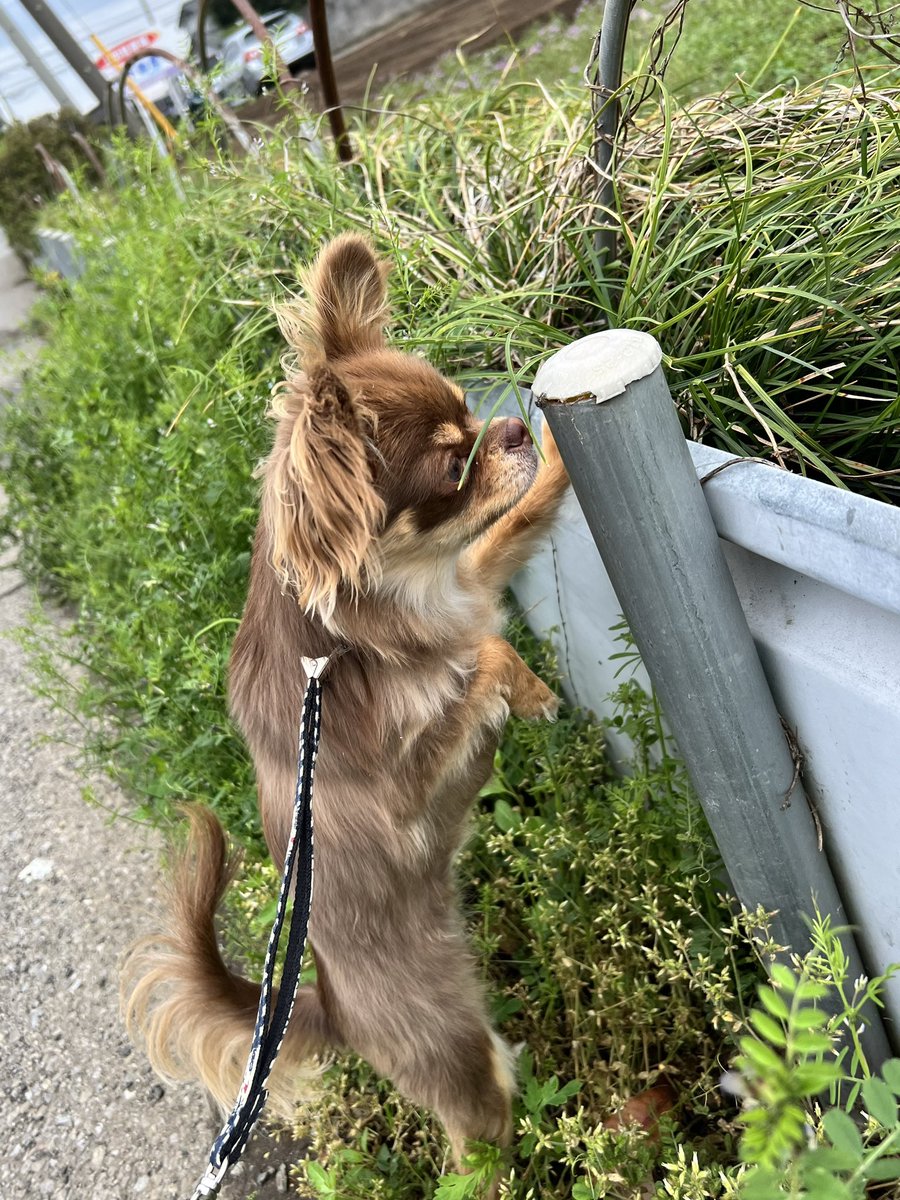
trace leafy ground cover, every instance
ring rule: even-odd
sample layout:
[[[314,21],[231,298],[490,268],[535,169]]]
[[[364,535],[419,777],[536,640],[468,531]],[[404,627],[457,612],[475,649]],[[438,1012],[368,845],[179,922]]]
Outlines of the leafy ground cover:
[[[262,862],[249,762],[224,713],[224,667],[243,597],[256,504],[252,468],[269,440],[264,410],[281,369],[271,302],[293,289],[297,266],[341,228],[367,229],[391,259],[396,341],[458,376],[528,381],[536,361],[551,348],[613,320],[658,334],[688,432],[740,453],[769,454],[785,466],[892,499],[900,462],[895,364],[900,327],[893,281],[898,229],[896,94],[873,89],[867,102],[834,84],[756,94],[748,83],[727,101],[663,101],[643,111],[619,157],[617,207],[623,230],[621,258],[601,271],[592,236],[597,228],[586,95],[579,83],[515,78],[514,70],[396,106],[388,98],[352,131],[358,159],[343,169],[302,134],[294,112],[253,159],[195,157],[183,163],[182,194],[148,147],[113,146],[109,161],[116,188],[64,199],[53,216],[76,235],[87,269],[74,285],[51,281],[41,310],[49,345],[2,425],[10,506],[5,530],[17,529],[24,565],[77,609],[64,655],[87,667],[76,694],[59,669],[60,648],[32,633],[48,689],[84,720],[89,751],[133,788],[145,818],[164,823],[182,799],[212,800],[252,858],[237,904],[261,938],[236,947],[252,961],[262,940],[272,879]],[[631,780],[610,779],[602,762],[601,734],[572,713],[552,731],[516,726],[504,745],[463,866],[471,922],[506,1037],[526,1042],[517,1149],[508,1165],[510,1196],[729,1196],[738,1185],[737,1108],[717,1087],[757,977],[747,935],[721,900],[718,862],[677,763],[665,749],[653,704],[626,688],[620,699],[640,752]],[[428,1196],[443,1154],[434,1131],[356,1063],[338,1063],[327,1077],[311,1133],[319,1154],[308,1175],[319,1196]],[[776,988],[744,1069],[745,1086],[776,1114],[763,1142],[781,1146],[777,1162],[744,1143],[761,1193],[801,1195],[823,1160],[802,1160],[804,1119],[817,1120],[808,1062],[833,1064],[838,1024],[807,1026]],[[873,1123],[827,1167],[841,1197],[856,1197],[895,1131],[884,1095],[874,1088]],[[678,1100],[657,1141],[603,1127],[625,1098],[665,1080]],[[826,988],[840,968],[824,951],[779,991]],[[783,85],[788,23],[770,28],[773,74],[756,81]],[[443,1177],[438,1196],[467,1195],[476,1182]],[[846,1053],[835,1068],[859,1082],[872,1073]]]

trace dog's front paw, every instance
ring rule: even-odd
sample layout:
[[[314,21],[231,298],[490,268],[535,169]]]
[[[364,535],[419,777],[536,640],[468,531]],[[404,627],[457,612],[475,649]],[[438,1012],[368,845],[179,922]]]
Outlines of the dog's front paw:
[[[545,417],[542,425],[541,444],[541,454],[545,464],[545,469],[549,468],[558,473],[566,475],[566,471],[563,461],[549,425]]]
[[[515,691],[509,701],[511,713],[520,718],[533,721],[545,720],[553,722],[557,719],[560,700],[537,676],[529,672],[527,678],[517,680]]]

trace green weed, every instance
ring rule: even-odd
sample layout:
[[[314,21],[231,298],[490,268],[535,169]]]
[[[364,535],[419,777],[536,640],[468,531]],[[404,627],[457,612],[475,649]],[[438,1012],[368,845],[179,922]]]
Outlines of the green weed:
[[[735,1089],[745,1097],[740,1155],[751,1166],[742,1179],[741,1195],[748,1200],[779,1200],[787,1196],[803,1200],[862,1200],[869,1186],[896,1186],[879,1194],[895,1195],[900,1175],[900,1121],[896,1097],[900,1096],[900,1060],[888,1059],[877,1073],[871,1068],[860,1040],[863,1005],[880,1002],[878,993],[896,966],[877,979],[849,980],[847,962],[839,936],[828,918],[817,915],[811,923],[811,949],[791,967],[780,961],[772,967],[770,984],[759,986],[759,1003],[748,1018],[752,1031],[739,1039],[741,1053],[734,1064],[743,1073]]]
[[[827,76],[838,74],[848,81],[853,61],[846,48],[846,29],[836,6],[808,5],[799,0],[753,0],[753,4],[736,4],[731,0],[688,0],[684,25],[665,75],[668,89],[683,102],[722,92],[759,92],[775,87],[806,87]],[[494,88],[498,80],[521,83],[539,82],[552,92],[564,82],[577,82],[588,60],[592,41],[602,22],[603,4],[586,0],[571,19],[559,14],[536,24],[514,39],[473,54],[463,48],[445,55],[419,77],[394,89],[404,104],[419,95]],[[624,70],[625,77],[639,74],[646,68],[654,30],[673,4],[647,0],[634,8],[627,37]],[[869,69],[886,63],[873,44],[861,42],[856,49],[861,64]],[[663,53],[668,53],[675,44],[674,30],[664,38]]]

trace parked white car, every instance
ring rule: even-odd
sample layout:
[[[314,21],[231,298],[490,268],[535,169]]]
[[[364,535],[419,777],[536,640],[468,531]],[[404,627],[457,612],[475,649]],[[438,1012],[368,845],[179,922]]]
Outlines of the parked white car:
[[[271,79],[264,48],[252,28],[244,23],[225,39],[222,46],[222,55],[215,83],[216,92],[223,97],[233,97],[242,95],[257,96]],[[308,21],[304,16],[285,10],[277,10],[263,16],[262,20],[282,58],[292,74],[315,65],[313,35]]]

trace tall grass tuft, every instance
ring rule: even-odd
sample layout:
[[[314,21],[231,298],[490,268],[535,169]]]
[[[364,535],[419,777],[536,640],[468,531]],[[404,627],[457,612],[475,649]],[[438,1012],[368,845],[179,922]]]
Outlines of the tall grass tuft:
[[[678,390],[690,435],[742,454],[749,448],[790,468],[893,501],[900,491],[900,411],[898,369],[900,301],[896,286],[900,224],[900,152],[897,92],[872,92],[866,103],[844,88],[827,87],[794,94],[777,91],[741,104],[705,99],[663,125],[641,130],[624,153],[621,201],[626,234],[627,270],[618,319],[653,330],[669,353],[671,382]]]

